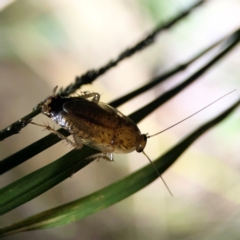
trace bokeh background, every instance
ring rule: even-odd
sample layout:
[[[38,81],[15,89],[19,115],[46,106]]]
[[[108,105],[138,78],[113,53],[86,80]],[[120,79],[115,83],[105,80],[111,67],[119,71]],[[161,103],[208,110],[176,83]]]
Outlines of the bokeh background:
[[[0,0],[0,7],[0,128],[2,129],[31,111],[33,107],[48,96],[56,85],[65,86],[74,81],[75,75],[80,75],[93,68],[97,68],[114,58],[122,51],[137,42],[159,23],[163,23],[177,15],[180,11],[193,4],[194,0],[161,0],[113,0],[66,1],[46,0],[42,1],[24,0],[20,1]],[[239,168],[240,125],[239,110],[230,117],[196,141],[163,176],[174,194],[174,198],[170,196],[160,179],[129,198],[105,210],[73,224],[59,228],[22,233],[6,239],[139,239],[238,239],[240,234],[240,179]],[[124,61],[88,86],[82,89],[99,92],[103,102],[108,102],[130,92],[157,75],[183,62],[207,46],[240,27],[240,0],[211,0],[172,28],[159,35],[155,43],[143,51]],[[198,126],[225,109],[239,96],[239,86],[240,82],[239,61],[240,48],[238,46],[199,80],[141,122],[139,127],[143,133],[155,133],[184,118],[224,94],[236,88],[236,92],[212,106],[186,122],[148,141],[146,151],[152,160],[168,149]],[[147,164],[147,159],[137,152],[126,155],[115,155],[115,163],[93,162],[72,177],[28,203],[0,217],[0,226],[5,226],[38,212],[72,201],[104,187],[120,179]],[[0,177],[0,188],[46,165],[72,149],[61,142],[52,147],[11,171]],[[217,51],[213,51],[209,55],[175,77],[171,81],[149,91],[119,108],[126,116],[190,75]],[[13,136],[0,143],[0,158],[4,158],[48,134],[35,126],[28,126],[22,130],[20,134]],[[33,119],[37,122],[47,121],[54,125],[42,115]]]

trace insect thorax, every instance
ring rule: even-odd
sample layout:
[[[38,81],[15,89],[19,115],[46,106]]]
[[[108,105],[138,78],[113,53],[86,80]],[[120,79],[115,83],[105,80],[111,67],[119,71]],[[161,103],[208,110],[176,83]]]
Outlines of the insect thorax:
[[[66,121],[63,115],[64,109],[63,107],[65,103],[73,100],[73,98],[63,98],[59,96],[54,96],[46,99],[42,105],[42,113],[50,118],[55,122],[61,126],[67,129],[68,129],[68,127],[66,123]]]

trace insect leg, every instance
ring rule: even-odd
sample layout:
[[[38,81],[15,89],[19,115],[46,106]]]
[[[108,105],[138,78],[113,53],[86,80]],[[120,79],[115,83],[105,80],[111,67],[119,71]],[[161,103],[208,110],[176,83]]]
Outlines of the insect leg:
[[[91,93],[86,91],[80,96],[83,98],[91,98],[92,96],[92,101],[96,103],[98,103],[100,99],[100,94],[95,92]]]
[[[73,142],[69,139],[54,129],[52,128],[48,125],[44,124],[44,125],[32,122],[29,123],[42,127],[43,127],[47,130],[48,130],[52,133],[56,135],[61,139],[68,143],[69,144],[73,147],[77,149],[81,149],[82,147],[82,145],[78,145],[78,142],[75,143]]]
[[[108,161],[114,161],[113,157],[113,153],[109,152],[111,153],[100,153],[94,154],[86,158],[87,159],[95,159],[102,158]]]
[[[81,149],[83,145],[81,138],[78,137],[77,134],[73,134],[74,142],[75,140],[76,146],[77,144],[79,148],[77,149]]]

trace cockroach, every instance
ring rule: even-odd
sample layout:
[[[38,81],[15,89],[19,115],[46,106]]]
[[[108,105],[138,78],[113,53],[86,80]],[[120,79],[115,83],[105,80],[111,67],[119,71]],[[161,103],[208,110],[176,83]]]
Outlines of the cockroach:
[[[53,95],[47,98],[41,105],[41,112],[50,118],[56,123],[68,131],[73,135],[74,141],[72,141],[55,130],[48,125],[44,125],[32,122],[30,123],[43,127],[53,133],[76,149],[81,149],[84,144],[88,146],[101,151],[101,152],[88,157],[88,159],[95,159],[102,158],[113,162],[113,153],[122,154],[133,152],[133,151],[142,152],[153,166],[172,196],[172,194],[170,190],[154,164],[144,151],[147,141],[147,139],[157,135],[179,124],[195,115],[221,99],[233,92],[234,90],[217,99],[201,109],[171,126],[161,131],[151,135],[147,134],[142,134],[137,125],[128,117],[123,114],[115,108],[107,104],[100,101],[100,94],[95,92],[90,92],[86,91],[76,97],[62,97],[56,94],[57,88],[56,86],[53,91]]]

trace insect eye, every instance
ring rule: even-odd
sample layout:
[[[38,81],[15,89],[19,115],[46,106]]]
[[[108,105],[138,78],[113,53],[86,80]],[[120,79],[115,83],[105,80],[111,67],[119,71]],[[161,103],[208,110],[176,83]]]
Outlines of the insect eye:
[[[136,151],[138,152],[142,152],[143,151],[145,147],[147,142],[147,138],[145,134],[144,134],[140,135],[140,136],[137,142]]]

